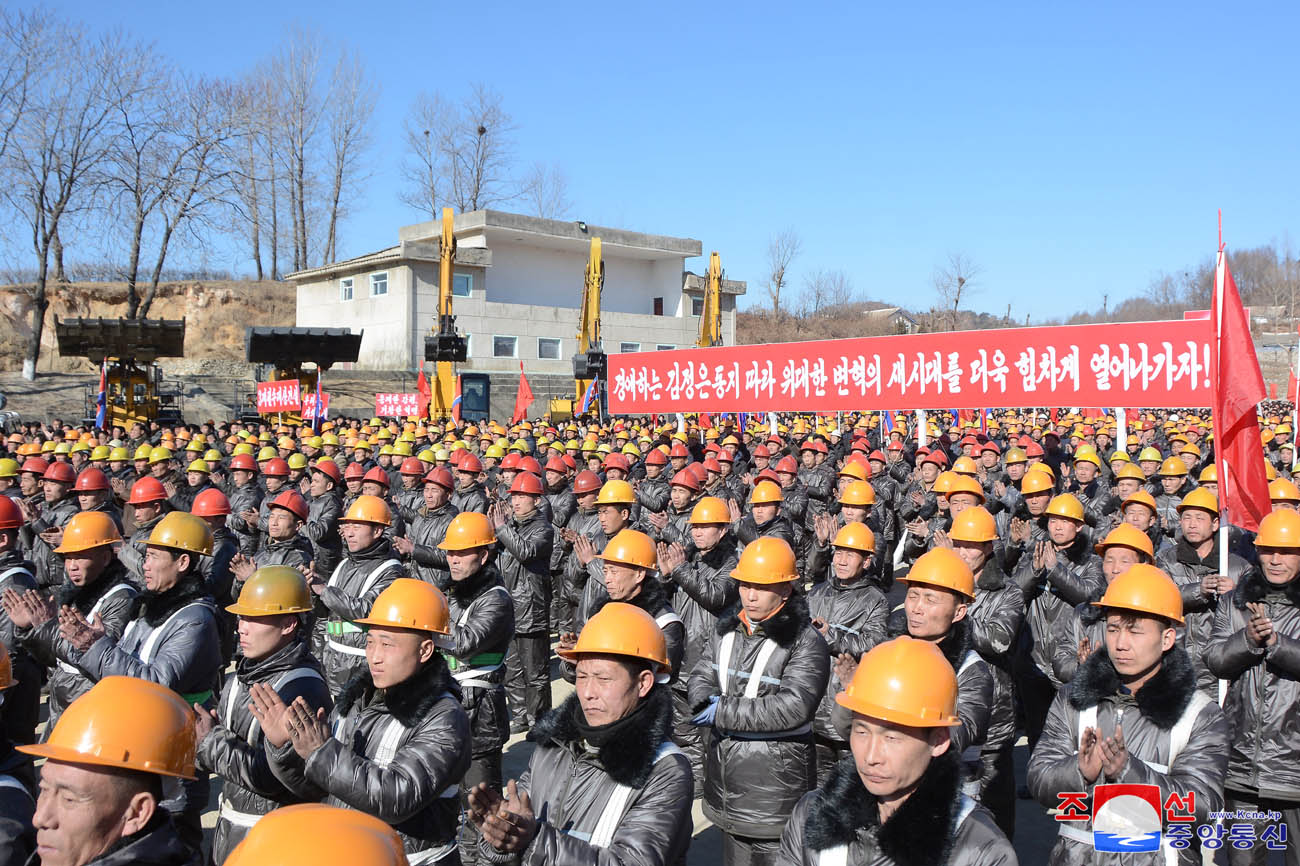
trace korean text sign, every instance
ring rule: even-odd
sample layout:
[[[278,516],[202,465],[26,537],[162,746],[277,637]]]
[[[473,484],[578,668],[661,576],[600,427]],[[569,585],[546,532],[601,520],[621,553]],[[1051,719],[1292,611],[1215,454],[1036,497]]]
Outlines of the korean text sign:
[[[1212,404],[1210,322],[1193,320],[956,332],[609,355],[609,407],[610,413],[784,411],[828,411],[852,409],[931,409],[1073,405],[1165,407],[1204,407]]]
[[[292,379],[257,383],[257,410],[259,414],[270,414],[288,411],[299,411],[301,404],[300,380]]]
[[[419,393],[375,393],[375,415],[379,417],[407,417],[420,415]]]

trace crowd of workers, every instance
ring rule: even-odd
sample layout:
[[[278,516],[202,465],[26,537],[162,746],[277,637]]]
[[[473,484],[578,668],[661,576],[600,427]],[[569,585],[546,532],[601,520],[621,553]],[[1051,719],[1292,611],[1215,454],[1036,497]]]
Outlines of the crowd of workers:
[[[874,412],[739,426],[726,419],[657,427],[650,419],[509,426],[342,419],[311,428],[231,423],[107,430],[32,424],[4,441],[0,484],[0,863],[83,864],[483,864],[673,866],[687,861],[695,797],[721,833],[726,866],[1015,863],[1016,802],[1032,799],[1061,819],[1051,863],[1260,863],[1276,848],[1294,865],[1300,822],[1300,489],[1290,480],[1295,454],[1286,418],[1262,417],[1261,442],[1274,507],[1255,534],[1232,526],[1221,558],[1216,475],[1206,417],[1169,411],[1138,413],[1118,443],[1113,419],[1060,412],[999,412],[979,428],[948,421],[923,433]],[[1103,814],[1086,812],[1098,784],[1158,785],[1164,840],[1149,854],[1102,851]],[[503,748],[522,733],[533,749],[522,778],[504,779]],[[221,787],[215,832],[201,829],[215,782]],[[1018,779],[1012,752],[1023,734],[1032,754]],[[553,681],[574,683],[566,700],[552,707]]]

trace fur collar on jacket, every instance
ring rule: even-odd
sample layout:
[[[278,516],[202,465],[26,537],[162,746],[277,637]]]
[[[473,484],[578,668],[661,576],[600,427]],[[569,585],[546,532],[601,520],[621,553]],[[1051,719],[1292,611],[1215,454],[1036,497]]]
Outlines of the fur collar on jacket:
[[[982,569],[976,584],[977,589],[987,592],[999,591],[1005,587],[1007,578],[996,556],[990,556]]]
[[[178,583],[166,591],[159,593],[145,592],[137,597],[137,615],[142,616],[150,626],[156,628],[163,624],[171,615],[183,607],[193,602],[208,599],[209,595],[201,574],[193,573],[182,577]]]
[[[408,728],[418,725],[445,693],[450,693],[459,701],[461,697],[460,687],[451,675],[444,658],[440,653],[435,653],[432,659],[410,679],[383,691],[382,698],[389,713]],[[338,696],[336,706],[340,717],[346,716],[359,700],[364,708],[379,694],[368,669],[364,670],[348,682]]]
[[[1233,594],[1233,603],[1240,610],[1245,610],[1248,603],[1260,601],[1273,592],[1282,591],[1293,606],[1300,607],[1300,579],[1294,579],[1284,586],[1274,586],[1268,582],[1258,567],[1253,567],[1248,570]]]
[[[642,788],[650,779],[659,747],[671,739],[673,724],[672,700],[667,686],[655,685],[646,698],[647,705],[632,724],[628,726],[612,741],[599,748],[597,755],[601,766],[616,783],[635,788]],[[570,695],[561,706],[548,712],[541,717],[527,736],[528,741],[535,743],[553,743],[558,746],[572,747],[582,739],[574,719],[580,709],[576,695]]]
[[[86,586],[78,586],[66,579],[55,592],[56,600],[59,606],[70,605],[78,609],[83,615],[87,615],[95,603],[111,588],[121,583],[130,581],[125,565],[114,557],[96,581]]]
[[[1182,647],[1175,645],[1164,657],[1160,670],[1135,694],[1134,699],[1141,714],[1162,730],[1170,730],[1182,715],[1196,690],[1196,676],[1188,655]],[[1103,699],[1120,693],[1121,681],[1104,647],[1092,654],[1080,668],[1069,686],[1069,703],[1076,711],[1095,706]]]
[[[1105,609],[1094,605],[1093,602],[1099,602],[1104,594],[1104,588],[1096,588],[1089,594],[1088,599],[1075,607],[1076,613],[1083,625],[1089,627],[1094,625],[1102,619]]]
[[[957,829],[955,825],[961,802],[959,769],[956,756],[949,752],[932,761],[915,790],[885,823],[880,824],[878,801],[863,785],[851,755],[837,764],[811,804],[804,826],[804,843],[812,850],[819,851],[853,842],[860,830],[877,829],[877,847],[890,861],[905,866],[921,866],[947,862]]]
[[[1192,566],[1203,566],[1218,570],[1218,539],[1217,532],[1213,539],[1213,545],[1211,550],[1204,558],[1200,557],[1190,543],[1180,535],[1176,543],[1175,549],[1176,561],[1181,564]]]
[[[773,615],[757,625],[764,635],[772,639],[783,649],[787,649],[793,645],[804,628],[811,628],[810,615],[805,597],[800,592],[794,592],[782,607]],[[722,636],[743,626],[740,619],[741,605],[738,600],[720,615],[716,627],[716,633]]]
[[[946,658],[955,670],[959,669],[967,653],[971,648],[972,641],[970,617],[966,617],[953,623],[947,636],[937,644]],[[890,639],[907,634],[906,617],[900,607],[888,622],[888,638]]]

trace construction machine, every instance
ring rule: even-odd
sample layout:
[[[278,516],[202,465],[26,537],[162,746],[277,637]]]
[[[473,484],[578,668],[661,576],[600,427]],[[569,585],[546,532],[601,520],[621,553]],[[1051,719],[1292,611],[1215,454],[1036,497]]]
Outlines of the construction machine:
[[[357,361],[364,331],[353,334],[350,328],[251,326],[246,328],[246,361],[259,365],[258,381],[277,381],[298,380],[303,400],[315,395],[321,374],[336,363]],[[240,413],[241,420],[258,420],[256,392],[249,392]],[[284,412],[275,414],[279,420],[295,426],[302,423],[301,412]],[[304,363],[314,363],[314,368],[303,368]]]
[[[454,364],[463,363],[467,357],[467,340],[456,332],[453,310],[452,279],[457,244],[453,233],[454,215],[451,208],[443,208],[442,213],[442,228],[439,251],[439,289],[437,330],[433,335],[425,337],[425,360],[435,361],[434,380],[432,384],[429,416],[437,420],[451,417],[455,396],[456,376]]]
[[[105,396],[105,428],[119,426],[126,428],[135,423],[145,424],[156,420],[165,424],[181,422],[183,415],[183,392],[179,384],[165,382],[155,359],[162,357],[182,357],[184,353],[185,320],[101,318],[70,318],[61,321],[55,317],[55,330],[60,354],[65,357],[84,357],[101,369],[101,375],[85,387],[85,422],[93,424],[97,416],[101,377]]]
[[[581,414],[583,403],[589,390],[595,381],[595,392],[593,404],[598,412],[604,387],[607,367],[607,357],[603,348],[601,332],[601,297],[605,276],[605,267],[602,254],[602,243],[600,237],[593,237],[590,242],[589,258],[584,274],[584,286],[579,317],[579,329],[577,334],[578,352],[572,359],[575,381],[576,400],[569,408],[570,414]],[[557,409],[562,412],[564,407],[555,405],[566,401],[552,401],[552,418],[556,417]]]
[[[721,308],[721,290],[723,275],[718,252],[711,252],[706,282],[702,314],[700,320],[700,330],[696,345],[703,348],[721,346],[723,342]]]

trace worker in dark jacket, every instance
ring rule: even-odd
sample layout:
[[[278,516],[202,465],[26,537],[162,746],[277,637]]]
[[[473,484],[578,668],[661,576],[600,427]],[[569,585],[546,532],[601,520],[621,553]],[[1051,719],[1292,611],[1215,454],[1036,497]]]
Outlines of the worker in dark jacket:
[[[39,715],[40,694],[43,677],[42,666],[22,644],[13,621],[0,606],[0,643],[6,651],[13,679],[4,696],[3,726],[0,730],[0,738],[19,744],[34,742]],[[6,592],[12,592],[15,599],[36,588],[35,566],[24,558],[20,548],[20,532],[24,523],[22,512],[15,499],[0,495],[0,600]]]
[[[482,829],[484,859],[492,862],[563,866],[597,866],[608,863],[683,864],[691,838],[693,786],[688,762],[672,742],[672,704],[664,681],[669,663],[664,638],[651,617],[639,608],[611,601],[588,621],[574,646],[561,652],[577,667],[577,693],[540,719],[528,738],[536,744],[525,776],[507,785],[508,800],[483,783],[472,791],[469,819]]]
[[[461,688],[462,702],[469,716],[472,741],[472,762],[461,783],[462,806],[468,806],[468,791],[481,782],[499,790],[503,783],[502,750],[509,736],[509,721],[504,688],[506,670],[504,660],[515,634],[513,601],[493,561],[496,539],[487,516],[479,512],[463,512],[451,520],[439,545],[449,570],[448,597],[451,621],[451,645],[445,654],[454,679]],[[470,822],[462,822],[460,848],[462,864],[476,863],[479,835]]]
[[[313,548],[314,571],[318,574],[331,574],[343,557],[343,544],[341,540],[340,514],[343,510],[338,489],[341,482],[341,474],[336,464],[327,459],[320,459],[311,468],[309,515],[301,532],[311,541]],[[389,523],[391,526],[392,518],[390,513]]]
[[[71,661],[75,653],[62,637],[59,628],[59,610],[70,605],[88,620],[97,623],[111,639],[119,639],[133,616],[137,591],[124,566],[114,557],[114,547],[122,542],[116,526],[107,515],[94,512],[75,516],[65,527],[59,549],[65,575],[64,582],[55,590],[52,602],[43,593],[6,591],[3,598],[4,607],[15,628],[15,636],[36,663],[48,669],[48,731],[71,702],[91,688],[94,680]]]
[[[687,687],[696,724],[712,729],[707,747],[703,806],[705,815],[723,830],[724,864],[761,866],[774,862],[781,827],[800,797],[815,786],[816,770],[812,723],[830,674],[827,644],[812,624],[804,596],[795,593],[796,571],[794,551],[780,538],[760,538],[745,548],[732,575],[739,585],[740,604],[721,616],[709,644],[692,673]]]
[[[311,543],[300,531],[309,515],[309,505],[300,493],[294,490],[284,490],[268,501],[267,530],[262,547],[254,554],[237,554],[232,560],[231,567],[235,577],[232,592],[237,596],[245,582],[257,568],[275,565],[283,565],[297,569],[305,574],[312,564],[314,553]]]
[[[800,799],[784,828],[777,862],[782,866],[903,866],[907,864],[946,864],[950,866],[1014,866],[1018,862],[1013,848],[985,809],[961,792],[960,771],[948,731],[961,723],[957,715],[958,685],[954,671],[937,646],[903,636],[876,646],[861,660],[847,689],[836,696],[837,704],[853,713],[850,734],[851,757],[845,757],[819,789]]]
[[[1209,815],[1223,808],[1223,784],[1228,761],[1229,727],[1217,704],[1197,690],[1195,671],[1185,651],[1177,645],[1176,629],[1183,620],[1180,592],[1171,579],[1156,567],[1138,563],[1113,580],[1098,603],[1106,615],[1105,647],[1092,654],[1053,702],[1041,736],[1031,756],[1027,773],[1029,790],[1044,808],[1062,808],[1061,793],[1080,792],[1092,796],[1094,785],[1119,783],[1148,784],[1186,798],[1197,824],[1213,823]],[[1201,853],[1193,847],[1148,853],[1105,853],[1094,846],[1094,832],[1142,832],[1125,821],[1123,828],[1109,829],[1095,813],[1092,826],[1079,821],[1058,822],[1058,839],[1047,862],[1056,866],[1115,865],[1139,862],[1156,866],[1173,860],[1186,866],[1201,863]],[[1155,828],[1163,823],[1157,811]]]
[[[481,460],[475,455],[466,453],[456,467],[457,486],[452,498],[458,512],[473,511],[486,514],[489,506],[487,492],[481,480],[483,469]]]
[[[11,864],[25,863],[35,847],[35,836],[32,821],[34,813],[37,789],[32,758],[15,750],[15,743],[4,732],[8,725],[7,715],[15,709],[8,701],[19,682],[14,679],[10,656],[4,644],[0,641],[0,722],[4,723],[0,728],[0,862]]]
[[[256,571],[243,585],[238,601],[226,609],[236,617],[240,655],[234,676],[227,679],[215,709],[199,709],[197,717],[198,762],[200,766],[223,779],[222,795],[212,848],[212,862],[221,864],[259,818],[276,808],[299,800],[274,777],[263,744],[263,734],[249,707],[251,686],[256,683],[267,683],[287,706],[301,696],[313,710],[329,706],[329,694],[318,662],[310,651],[311,596],[302,573],[286,566],[267,566]]]
[[[831,577],[817,584],[808,595],[808,605],[813,625],[825,640],[831,661],[843,655],[851,658],[854,663],[875,645],[885,639],[889,609],[885,596],[867,576],[872,572],[876,540],[871,530],[861,523],[850,522],[839,529],[831,541]],[[844,686],[832,670],[828,686],[820,702],[814,727],[819,781],[825,781],[831,770],[847,754],[847,740],[832,722],[833,696]]]
[[[143,568],[148,539],[154,528],[172,509],[163,486],[157,479],[147,476],[138,480],[131,486],[128,501],[131,508],[133,531],[130,537],[117,551],[117,556],[130,574],[137,585],[143,585]]]
[[[356,622],[373,604],[382,591],[405,572],[390,543],[384,535],[393,517],[387,503],[376,496],[362,495],[355,500],[339,523],[348,552],[326,581],[317,570],[308,584],[318,601],[318,614],[326,618],[324,645],[321,657],[331,693],[337,695],[341,689],[365,668],[365,635]]]
[[[497,503],[488,510],[489,519],[493,522],[499,549],[498,567],[515,604],[515,638],[507,658],[507,695],[512,716],[511,733],[522,733],[551,706],[549,625],[550,559],[554,535],[550,521],[537,505],[543,493],[541,479],[529,472],[519,472],[511,484],[509,504]]]
[[[445,592],[450,584],[451,577],[445,552],[440,546],[448,527],[459,512],[450,500],[454,484],[451,472],[444,468],[434,468],[425,475],[422,488],[423,506],[415,511],[414,519],[408,523],[407,537],[393,539],[394,549],[414,562],[413,574],[437,586]]]
[[[251,454],[234,454],[229,465],[232,481],[228,495],[232,511],[228,524],[238,539],[241,553],[251,556],[255,552],[257,544],[257,514],[264,496],[257,479],[257,463]],[[247,521],[251,515],[252,522]]]
[[[1295,709],[1300,699],[1300,579],[1300,514],[1280,508],[1263,518],[1255,544],[1259,554],[1260,568],[1251,570],[1218,606],[1213,633],[1204,658],[1211,673],[1229,682],[1223,708],[1232,731],[1228,754],[1226,789],[1227,809],[1280,811],[1288,828],[1288,864],[1296,863],[1300,842],[1300,738],[1295,729]],[[1263,862],[1265,851],[1258,848],[1253,851],[1229,851],[1232,864]]]
[[[575,553],[575,546],[579,537],[590,539],[601,531],[597,500],[602,486],[599,476],[589,470],[583,470],[575,476],[572,487],[575,500],[575,509],[563,527],[556,528],[551,563],[552,571],[558,567],[561,573],[560,585],[562,597],[557,604],[553,598],[552,613],[560,616],[552,622],[552,630],[562,635],[574,631],[576,610],[581,601],[589,575],[585,564],[581,563]]]
[[[204,861],[199,846],[184,841],[163,808],[164,789],[177,781],[194,779],[195,729],[193,711],[171,690],[156,683],[129,677],[109,676],[71,704],[55,726],[44,744],[19,747],[20,751],[47,759],[41,770],[41,788],[34,816],[40,863],[76,866],[197,866]]]
[[[470,722],[460,702],[460,690],[439,650],[450,647],[449,607],[442,593],[429,583],[400,577],[379,595],[368,615],[356,622],[366,628],[366,668],[344,687],[328,717],[299,698],[287,707],[268,683],[257,683],[252,690],[252,710],[263,730],[274,774],[301,799],[324,799],[327,804],[361,811],[387,822],[400,834],[410,864],[458,863],[457,836],[460,813],[458,783],[469,768],[471,753]]]
[[[30,559],[37,567],[37,583],[43,589],[51,590],[62,581],[61,560],[53,549],[58,546],[63,528],[80,509],[72,488],[76,478],[70,464],[55,462],[49,464],[41,476],[42,503],[38,509],[25,503],[20,503],[31,537]]]
[[[738,516],[733,525],[733,534],[740,550],[759,537],[772,537],[784,539],[793,548],[797,547],[796,531],[789,518],[782,514],[782,491],[775,482],[765,480],[757,483],[749,497],[750,513],[742,517]]]

